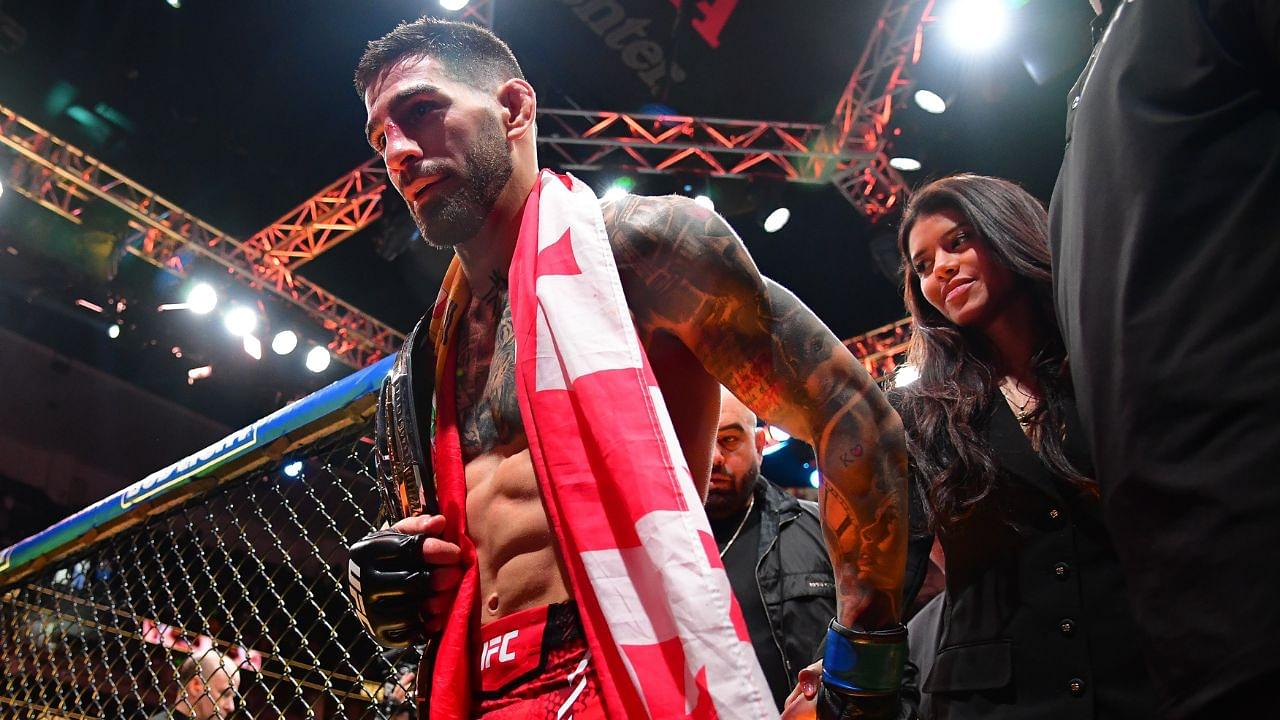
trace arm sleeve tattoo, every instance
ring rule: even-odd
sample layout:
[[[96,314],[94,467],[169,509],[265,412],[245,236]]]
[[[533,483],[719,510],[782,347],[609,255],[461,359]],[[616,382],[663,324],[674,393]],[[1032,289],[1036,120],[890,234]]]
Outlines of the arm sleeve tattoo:
[[[627,198],[604,207],[615,252],[638,300],[633,310],[645,327],[673,333],[699,358],[703,365],[761,418],[814,445],[824,482],[820,494],[824,535],[837,580],[838,618],[844,625],[876,628],[898,623],[907,544],[906,453],[901,423],[869,375],[830,330],[789,291],[761,276],[740,240],[719,216],[683,198]]]

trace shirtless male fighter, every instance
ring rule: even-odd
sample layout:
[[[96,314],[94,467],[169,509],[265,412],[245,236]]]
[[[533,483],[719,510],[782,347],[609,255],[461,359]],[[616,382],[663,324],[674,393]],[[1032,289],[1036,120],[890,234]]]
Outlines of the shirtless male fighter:
[[[470,620],[485,643],[470,650],[482,681],[473,689],[471,714],[479,718],[551,716],[602,717],[591,705],[591,668],[573,604],[573,593],[539,489],[517,397],[516,362],[508,276],[524,206],[539,177],[535,140],[536,96],[504,42],[477,26],[423,18],[370,43],[357,69],[356,84],[367,108],[367,140],[384,159],[389,176],[430,245],[452,249],[471,290],[457,330],[455,411],[465,475],[466,536],[473,545],[479,583]],[[813,444],[825,482],[821,494],[823,526],[837,581],[838,611],[827,642],[828,715],[856,716],[851,704],[893,705],[905,631],[898,625],[906,543],[905,446],[900,422],[864,369],[821,321],[789,292],[760,275],[740,240],[720,217],[683,197],[628,197],[599,205],[625,297],[699,494],[705,490],[716,433],[719,384],[724,384],[762,418]],[[423,514],[366,537],[352,547],[352,590],[367,628],[385,645],[418,642],[442,630],[463,572],[460,545],[444,538],[447,517]],[[494,690],[484,673],[509,653],[497,643],[514,634],[485,632],[490,627],[522,629],[534,621],[542,638],[541,669]],[[427,443],[428,400],[419,396],[409,430],[414,442]],[[409,370],[414,377],[432,372],[429,363]],[[431,678],[419,672],[421,699]],[[862,670],[848,670],[855,655]]]

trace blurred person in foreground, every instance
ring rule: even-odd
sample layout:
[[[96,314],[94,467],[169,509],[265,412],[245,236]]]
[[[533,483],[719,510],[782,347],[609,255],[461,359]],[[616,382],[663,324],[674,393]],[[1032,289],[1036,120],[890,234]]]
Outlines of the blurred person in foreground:
[[[1050,208],[1055,296],[1086,437],[1094,451],[1105,516],[1124,566],[1155,685],[1164,702],[1159,715],[1173,719],[1242,717],[1271,706],[1280,675],[1280,482],[1280,319],[1276,280],[1280,267],[1280,3],[1273,0],[1168,0],[1137,2],[1095,0],[1094,52],[1068,98],[1065,154]]]

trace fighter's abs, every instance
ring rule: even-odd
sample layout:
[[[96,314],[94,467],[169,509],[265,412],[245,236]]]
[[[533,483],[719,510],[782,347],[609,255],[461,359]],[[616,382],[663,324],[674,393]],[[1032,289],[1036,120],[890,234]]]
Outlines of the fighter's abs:
[[[512,612],[568,599],[567,587],[559,571],[549,526],[540,501],[517,398],[515,382],[515,351],[511,311],[504,291],[472,302],[460,331],[464,334],[458,352],[458,421],[468,489],[467,502],[468,532],[476,546],[482,624]]]

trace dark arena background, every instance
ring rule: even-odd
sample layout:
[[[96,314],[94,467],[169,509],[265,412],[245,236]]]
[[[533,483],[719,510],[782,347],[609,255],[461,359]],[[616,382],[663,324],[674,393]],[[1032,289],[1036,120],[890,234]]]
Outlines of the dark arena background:
[[[345,587],[346,544],[382,523],[372,477],[372,406],[390,357],[435,296],[450,255],[424,244],[362,135],[364,109],[350,80],[364,43],[423,13],[486,24],[510,44],[539,96],[538,148],[541,165],[581,176],[597,191],[698,196],[734,225],[763,273],[796,292],[883,382],[909,382],[894,222],[913,185],[956,171],[1009,177],[1047,201],[1061,156],[1066,93],[1089,52],[1088,3],[1062,0],[384,0],[261,3],[239,0],[0,1],[0,549],[0,718],[145,718],[171,704],[181,685],[175,670],[189,654],[211,646],[237,660],[242,671],[237,717],[394,718],[399,658],[382,652],[358,626]],[[808,447],[774,430],[763,468],[767,478],[804,496],[821,483]]]

